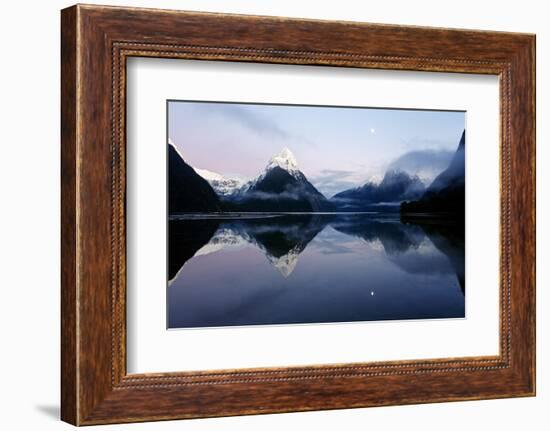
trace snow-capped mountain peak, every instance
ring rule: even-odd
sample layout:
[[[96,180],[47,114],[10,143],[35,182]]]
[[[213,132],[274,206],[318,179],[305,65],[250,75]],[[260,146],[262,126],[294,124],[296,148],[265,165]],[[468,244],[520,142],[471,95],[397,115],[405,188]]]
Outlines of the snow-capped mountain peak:
[[[298,171],[298,167],[296,159],[292,152],[286,146],[280,153],[272,157],[269,162],[267,166],[266,170],[269,170],[275,167],[279,167],[291,173]]]
[[[254,187],[258,183],[264,179],[271,169],[278,167],[288,172],[295,178],[300,178],[300,171],[299,171],[296,159],[291,150],[286,147],[281,150],[281,152],[271,158],[268,163],[263,172],[243,185],[240,189],[235,192],[238,194],[243,194]]]

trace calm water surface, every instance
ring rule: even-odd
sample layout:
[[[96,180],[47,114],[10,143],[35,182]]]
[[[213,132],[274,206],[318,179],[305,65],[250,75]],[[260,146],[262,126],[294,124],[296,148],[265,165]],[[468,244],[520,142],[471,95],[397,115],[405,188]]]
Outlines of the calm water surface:
[[[358,214],[313,214],[291,215],[264,214],[241,216],[188,216],[172,217],[169,222],[168,327],[173,328],[388,320],[444,318],[459,318],[465,315],[464,258],[464,227],[440,222],[404,223],[396,215]]]

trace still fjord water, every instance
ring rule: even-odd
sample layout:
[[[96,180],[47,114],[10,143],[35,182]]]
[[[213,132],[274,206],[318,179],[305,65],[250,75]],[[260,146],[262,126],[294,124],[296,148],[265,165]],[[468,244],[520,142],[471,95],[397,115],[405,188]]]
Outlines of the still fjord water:
[[[465,316],[464,255],[464,225],[425,219],[421,222],[405,222],[396,215],[362,214],[285,214],[183,215],[171,217],[169,221],[168,310],[168,328],[179,328],[282,324],[344,322],[413,319],[458,318]]]

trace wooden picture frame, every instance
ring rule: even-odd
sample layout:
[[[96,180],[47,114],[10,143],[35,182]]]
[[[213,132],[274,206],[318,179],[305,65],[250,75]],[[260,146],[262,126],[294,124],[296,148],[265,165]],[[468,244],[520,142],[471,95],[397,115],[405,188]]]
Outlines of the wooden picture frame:
[[[61,419],[76,425],[82,425],[405,404],[527,396],[535,395],[535,35],[385,25],[126,8],[76,5],[62,11],[61,42],[62,236]],[[501,218],[500,225],[500,355],[496,356],[256,369],[145,374],[126,374],[125,189],[125,123],[126,59],[132,56],[312,65],[401,70],[454,72],[499,75],[500,81]]]

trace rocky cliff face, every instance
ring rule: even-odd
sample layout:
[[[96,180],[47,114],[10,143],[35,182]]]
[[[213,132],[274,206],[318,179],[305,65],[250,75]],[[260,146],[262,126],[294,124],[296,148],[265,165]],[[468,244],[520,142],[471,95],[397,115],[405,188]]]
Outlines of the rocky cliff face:
[[[169,144],[168,147],[168,210],[169,214],[192,212],[207,212],[220,211],[220,201],[218,196],[210,185],[187,164],[173,145]]]

